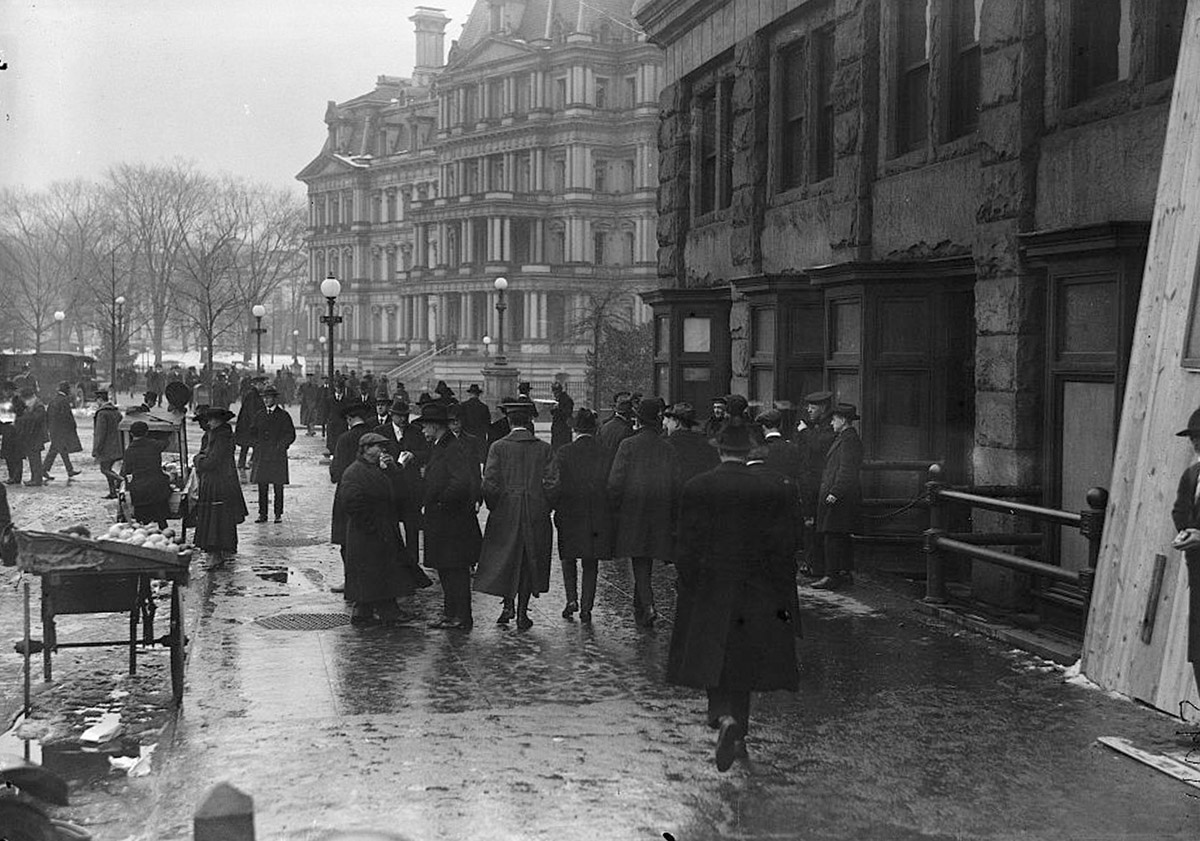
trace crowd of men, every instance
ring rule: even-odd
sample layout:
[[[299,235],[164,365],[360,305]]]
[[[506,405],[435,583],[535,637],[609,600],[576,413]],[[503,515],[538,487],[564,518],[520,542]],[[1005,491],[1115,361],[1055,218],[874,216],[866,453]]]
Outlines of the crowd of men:
[[[718,398],[702,427],[693,406],[619,392],[604,423],[590,408],[577,408],[560,383],[554,389],[549,443],[534,434],[539,408],[524,383],[520,393],[501,402],[495,419],[473,385],[462,402],[443,381],[412,405],[403,397],[378,392],[374,404],[339,377],[326,399],[325,417],[334,495],[331,538],[342,552],[346,582],[336,588],[352,606],[352,624],[361,627],[409,622],[397,601],[433,584],[424,569],[436,570],[443,595],[442,614],[428,624],[433,629],[467,632],[473,628],[471,590],[501,599],[497,624],[531,628],[530,601],[549,591],[555,527],[566,600],[563,619],[592,623],[600,564],[629,561],[634,579],[633,619],[640,627],[653,627],[659,619],[653,589],[654,564],[672,563],[677,575],[677,603],[667,673],[670,681],[708,691],[708,723],[719,731],[715,760],[722,771],[745,752],[750,691],[796,688],[794,641],[799,632],[797,572],[808,573],[816,589],[835,589],[852,583],[851,534],[859,518],[862,445],[853,426],[858,410],[823,391],[807,395],[805,417],[788,438],[780,411],[770,408],[751,418],[747,401],[739,395]],[[477,513],[488,509],[481,532]]]

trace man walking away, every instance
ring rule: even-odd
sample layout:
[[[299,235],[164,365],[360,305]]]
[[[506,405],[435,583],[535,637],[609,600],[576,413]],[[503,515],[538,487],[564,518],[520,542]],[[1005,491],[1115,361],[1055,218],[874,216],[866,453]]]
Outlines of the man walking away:
[[[41,469],[46,479],[52,478],[50,471],[57,456],[61,455],[68,480],[82,472],[73,468],[69,454],[81,452],[82,448],[72,410],[71,388],[69,382],[64,381],[59,383],[57,392],[52,398],[46,409],[46,421],[50,446]]]
[[[715,754],[718,771],[727,771],[737,756],[746,756],[745,738],[749,728],[750,692],[798,689],[793,608],[795,587],[788,547],[777,543],[780,533],[775,524],[786,517],[786,496],[778,483],[753,474],[744,462],[752,444],[749,426],[741,419],[729,421],[717,435],[721,465],[691,480],[683,490],[679,548],[677,559],[678,601],[667,666],[669,683],[705,689],[708,697],[708,724],[719,731]]]
[[[97,390],[95,395],[99,405],[94,416],[94,430],[92,456],[99,464],[100,471],[105,477],[108,483],[109,493],[102,499],[117,499],[121,480],[120,475],[113,469],[116,462],[123,458],[123,450],[119,427],[121,416],[119,409],[109,400],[108,390]]]
[[[239,446],[237,466],[244,484],[249,480],[244,473],[248,466],[248,458],[254,444],[254,420],[265,407],[260,393],[265,383],[265,377],[253,376],[243,391],[235,428],[235,441]]]
[[[251,479],[258,487],[259,514],[256,523],[266,523],[269,492],[274,487],[274,522],[281,523],[284,509],[284,488],[289,482],[287,451],[296,439],[295,429],[290,413],[278,405],[278,389],[273,385],[267,385],[262,392],[264,407],[255,418],[252,426],[253,438],[253,452]]]
[[[608,490],[616,524],[614,553],[616,557],[630,557],[633,571],[635,622],[644,627],[652,627],[657,618],[651,581],[653,560],[669,561],[674,553],[675,520],[681,487],[679,461],[675,451],[662,436],[660,413],[664,406],[659,398],[645,398],[639,404],[636,414],[641,427],[617,447],[608,479]]]
[[[697,475],[708,471],[717,466],[719,459],[715,448],[704,435],[696,430],[697,422],[695,410],[690,403],[682,402],[674,405],[664,412],[664,426],[667,432],[667,443],[675,450],[679,460],[682,486]]]
[[[572,437],[570,424],[574,408],[574,401],[567,393],[562,383],[555,380],[551,387],[553,395],[557,402],[551,412],[551,443],[552,451],[556,451],[561,447],[571,443]]]

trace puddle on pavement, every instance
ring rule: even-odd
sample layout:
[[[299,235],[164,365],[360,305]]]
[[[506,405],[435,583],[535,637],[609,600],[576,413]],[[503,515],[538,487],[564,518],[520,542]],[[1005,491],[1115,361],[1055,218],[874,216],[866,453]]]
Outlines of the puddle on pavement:
[[[252,567],[252,572],[259,578],[265,581],[271,581],[279,583],[288,583],[290,575],[294,571],[287,566],[275,565],[257,564]]]
[[[24,722],[24,716],[19,716],[10,729],[0,734],[0,755],[18,756],[54,772],[72,785],[84,785],[105,777],[114,772],[110,759],[118,757],[137,758],[141,751],[139,740],[135,737],[123,736],[94,747],[81,745],[75,737],[43,743],[39,738],[23,738],[17,733]]]

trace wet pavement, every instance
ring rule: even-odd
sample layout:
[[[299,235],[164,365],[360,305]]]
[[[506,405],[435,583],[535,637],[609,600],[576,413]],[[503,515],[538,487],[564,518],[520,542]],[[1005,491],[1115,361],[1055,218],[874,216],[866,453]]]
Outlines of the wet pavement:
[[[331,490],[318,439],[301,436],[293,450],[284,524],[243,525],[241,552],[230,564],[206,573],[196,560],[187,604],[192,640],[185,705],[177,719],[167,714],[165,672],[153,662],[135,682],[121,674],[121,656],[61,653],[61,679],[39,695],[54,713],[39,722],[49,735],[78,732],[86,717],[120,704],[134,731],[112,750],[133,757],[143,745],[156,744],[151,774],[140,778],[104,768],[92,755],[60,762],[75,774],[75,806],[62,811],[102,840],[191,838],[191,813],[208,787],[226,780],[254,797],[259,839],[317,839],[333,829],[376,828],[418,839],[711,839],[998,839],[1195,838],[1200,830],[1200,792],[1096,745],[1096,736],[1119,735],[1155,751],[1175,749],[1173,719],[1067,680],[1058,667],[921,615],[904,597],[864,581],[848,594],[804,592],[800,692],[755,697],[748,760],[717,773],[701,693],[663,685],[662,671],[672,615],[671,570],[655,574],[661,626],[649,631],[633,626],[629,568],[604,564],[593,627],[562,620],[561,579],[556,568],[550,592],[534,603],[530,631],[494,626],[499,600],[476,595],[474,632],[433,631],[418,622],[392,629],[349,627],[342,601],[327,588],[341,579],[340,562],[327,540]],[[408,607],[430,619],[441,605],[437,586],[421,592]],[[0,631],[12,637],[13,589],[0,591]],[[309,615],[320,630],[278,630],[278,616]],[[0,665],[0,688],[13,673],[11,653]],[[75,750],[73,738],[60,738],[60,753]]]

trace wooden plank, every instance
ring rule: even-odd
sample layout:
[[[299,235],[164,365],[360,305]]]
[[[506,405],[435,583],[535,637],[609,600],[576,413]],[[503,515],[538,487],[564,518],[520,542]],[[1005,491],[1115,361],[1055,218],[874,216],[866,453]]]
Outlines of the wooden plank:
[[[1152,753],[1136,747],[1129,740],[1118,737],[1098,737],[1097,741],[1115,751],[1138,761],[1195,788],[1200,789],[1200,766],[1189,764],[1165,755]]]
[[[1143,643],[1149,644],[1153,638],[1153,633],[1161,596],[1167,558],[1162,554],[1156,554],[1155,559],[1151,584],[1142,621],[1141,634],[1141,639]]]

